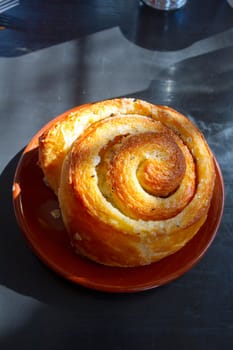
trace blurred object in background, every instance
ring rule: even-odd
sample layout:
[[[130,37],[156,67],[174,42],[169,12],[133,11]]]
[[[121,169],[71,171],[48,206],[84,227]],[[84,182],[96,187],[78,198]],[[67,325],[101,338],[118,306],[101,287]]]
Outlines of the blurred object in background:
[[[19,5],[20,1],[18,0],[0,0],[0,13],[2,13],[18,5]]]
[[[20,4],[20,1],[18,0],[0,0],[0,30],[9,29],[20,30],[24,29],[24,26],[22,25],[22,21],[18,18],[8,13],[6,15],[5,11],[6,12]]]
[[[228,0],[226,1],[230,4],[229,5],[233,7],[233,0]]]
[[[144,3],[147,4],[147,5],[159,10],[174,10],[178,9],[186,4],[187,0],[143,0]]]
[[[205,0],[205,7],[202,6],[203,0],[197,0],[187,1],[186,5],[177,10],[171,11],[164,11],[158,10],[146,5],[145,1],[137,1],[138,7],[131,14],[130,18],[124,21],[124,25],[120,25],[121,30],[126,38],[138,46],[151,50],[173,52],[187,48],[194,44],[200,43],[206,47],[206,43],[202,44],[203,40],[214,40],[215,35],[222,35],[226,31],[232,31],[233,25],[233,9],[226,0]],[[228,46],[232,46],[231,34],[230,33]],[[224,44],[220,36],[216,39],[222,44]],[[124,14],[121,15],[124,19]]]

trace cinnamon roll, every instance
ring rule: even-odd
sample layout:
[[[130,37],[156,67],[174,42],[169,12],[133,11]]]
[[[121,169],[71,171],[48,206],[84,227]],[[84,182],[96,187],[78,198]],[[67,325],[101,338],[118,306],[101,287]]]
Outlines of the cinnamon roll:
[[[213,192],[215,177],[215,171],[212,154],[202,133],[188,118],[169,107],[154,105],[145,101],[126,98],[98,102],[76,110],[60,119],[39,138],[39,162],[49,185],[57,195],[64,223],[73,249],[78,253],[104,265],[127,267],[146,265],[157,261],[179,250],[195,235],[206,220]]]

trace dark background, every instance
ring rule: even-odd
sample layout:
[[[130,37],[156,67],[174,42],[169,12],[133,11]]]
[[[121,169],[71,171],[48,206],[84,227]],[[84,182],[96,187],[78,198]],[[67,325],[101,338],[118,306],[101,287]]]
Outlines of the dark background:
[[[184,8],[174,12],[162,12],[151,9],[136,0],[104,1],[98,0],[66,1],[56,0],[38,1],[21,0],[20,5],[0,15],[0,26],[6,26],[0,33],[0,209],[0,349],[62,349],[66,348],[89,349],[99,348],[108,349],[231,349],[233,342],[233,233],[232,228],[233,182],[233,8],[224,0],[189,0]],[[33,254],[24,239],[14,217],[12,202],[12,184],[15,171],[22,150],[39,129],[58,114],[78,104],[119,96],[137,97],[159,104],[166,104],[183,112],[197,124],[205,135],[221,167],[224,178],[226,196],[223,218],[215,239],[202,260],[186,274],[166,286],[134,294],[114,294],[94,291],[68,282],[51,271]]]

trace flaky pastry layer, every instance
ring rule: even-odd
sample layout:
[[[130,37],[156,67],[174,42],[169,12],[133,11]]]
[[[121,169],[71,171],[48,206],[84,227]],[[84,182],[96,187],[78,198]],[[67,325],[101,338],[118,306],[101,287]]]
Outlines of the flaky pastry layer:
[[[63,119],[59,120],[39,138],[39,162],[49,185],[58,196],[63,220],[73,247],[77,252],[97,262],[108,265],[125,267],[145,265],[159,260],[179,250],[195,235],[206,220],[214,188],[215,172],[212,154],[202,133],[187,117],[168,107],[155,105],[138,99],[123,98],[98,102],[84,107],[67,115]]]

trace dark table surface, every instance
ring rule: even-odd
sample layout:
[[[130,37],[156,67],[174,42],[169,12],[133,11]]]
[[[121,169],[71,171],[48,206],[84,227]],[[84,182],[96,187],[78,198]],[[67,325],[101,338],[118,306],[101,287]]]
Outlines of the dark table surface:
[[[19,5],[0,15],[0,205],[1,211],[0,228],[0,350],[14,349],[18,346],[23,349],[63,349],[67,348],[88,349],[102,348],[107,349],[231,349],[233,344],[233,162],[233,9],[226,0],[189,0],[186,6],[176,12],[160,12],[149,8],[135,0],[81,0],[77,1],[46,0],[21,0]],[[213,243],[199,263],[185,274],[167,285],[138,293],[118,294],[91,290],[71,283],[56,274],[42,263],[28,246],[15,219],[12,202],[12,181],[21,152],[33,136],[42,126],[57,115],[68,109],[80,104],[120,96],[127,96],[141,98],[157,104],[166,104],[183,112],[197,124],[206,137],[221,167],[225,184],[225,207],[221,224]]]

